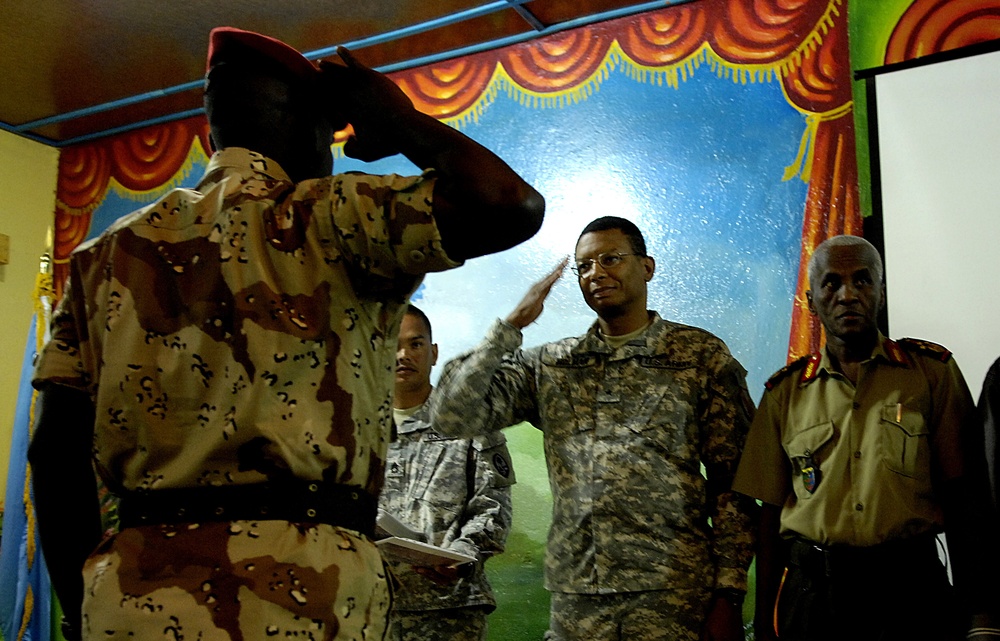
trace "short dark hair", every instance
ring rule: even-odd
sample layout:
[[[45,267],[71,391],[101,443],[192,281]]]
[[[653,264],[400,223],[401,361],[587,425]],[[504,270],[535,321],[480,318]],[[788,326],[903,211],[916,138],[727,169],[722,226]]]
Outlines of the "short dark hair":
[[[642,233],[638,227],[632,222],[624,218],[613,216],[603,216],[592,221],[585,227],[578,237],[577,244],[582,237],[588,233],[610,230],[619,230],[628,238],[631,249],[636,255],[644,257],[648,255],[645,241]]]
[[[409,303],[405,312],[405,315],[411,315],[420,319],[426,327],[428,334],[428,341],[433,344],[432,333],[432,327],[428,317],[421,309],[411,303]]]

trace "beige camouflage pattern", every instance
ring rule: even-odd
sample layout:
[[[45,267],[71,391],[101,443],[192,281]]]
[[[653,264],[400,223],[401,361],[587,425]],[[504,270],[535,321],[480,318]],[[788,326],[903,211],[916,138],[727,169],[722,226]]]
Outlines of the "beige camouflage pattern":
[[[277,521],[237,521],[199,525],[147,526],[126,529],[104,543],[90,558],[84,569],[85,590],[82,628],[84,640],[134,641],[140,639],[219,641],[272,641],[277,638],[307,641],[381,641],[391,600],[380,554],[367,539],[328,525],[293,525]]]
[[[386,463],[386,481],[379,503],[380,507],[412,529],[423,534],[425,542],[478,558],[472,574],[451,584],[442,585],[414,571],[413,566],[397,560],[387,559],[400,585],[395,595],[394,610],[405,611],[439,610],[473,606],[489,606],[485,611],[491,611],[496,603],[484,570],[485,560],[503,551],[512,521],[511,487],[515,477],[505,439],[501,432],[474,438],[444,437],[432,429],[426,403],[397,427],[397,439],[390,443]]]
[[[275,162],[247,150],[232,148],[214,154],[197,189],[175,189],[149,206],[119,220],[101,236],[74,251],[65,295],[54,315],[52,339],[41,356],[35,378],[89,391],[96,407],[94,457],[103,479],[112,491],[254,483],[282,474],[359,486],[376,495],[381,485],[389,431],[398,327],[407,299],[425,272],[456,266],[443,252],[431,212],[434,176],[409,177],[345,174],[293,184]],[[324,592],[364,609],[373,591],[340,575],[337,558],[372,572],[381,567],[375,547],[364,539],[354,539],[349,552],[313,562],[314,549],[340,549],[346,536],[332,527],[315,528],[297,539],[298,527],[287,524],[266,526],[273,536],[256,538],[256,551],[298,570],[281,571],[283,581],[327,567],[309,587],[318,600]],[[143,544],[122,548],[120,539],[94,560],[95,577],[114,570],[124,591],[137,561],[119,552],[146,550]],[[237,591],[240,599],[267,600],[273,587],[267,582],[248,582]],[[187,638],[238,633],[239,618],[228,618],[220,632],[189,626]],[[192,606],[201,596],[202,584],[184,583]],[[204,540],[205,549],[221,555],[227,550],[220,541]],[[283,627],[292,611],[272,613]],[[319,617],[325,635],[337,626]],[[207,530],[203,525],[190,535],[199,539]],[[158,555],[168,555],[175,549],[167,544]],[[100,593],[110,599],[116,587]]]
[[[665,321],[655,314],[653,323],[641,336],[613,350],[598,335],[596,323],[587,334],[520,351],[521,332],[499,320],[477,348],[445,364],[430,415],[437,431],[456,435],[495,430],[526,420],[542,430],[549,477],[554,503],[546,557],[546,587],[555,593],[602,594],[651,590],[700,591],[728,587],[746,590],[746,570],[752,557],[751,502],[729,489],[754,408],[745,387],[745,371],[720,340],[702,330]],[[701,621],[703,603],[690,603]],[[707,470],[708,480],[699,472],[702,463]]]
[[[961,442],[975,410],[974,402],[954,358],[942,363],[940,357],[906,349],[880,334],[870,359],[863,361],[857,387],[835,370],[825,348],[812,376],[802,377],[805,360],[792,367],[765,393],[748,438],[734,487],[741,492],[782,508],[781,532],[784,537],[800,536],[824,545],[870,546],[944,529],[944,516],[939,494],[935,490],[935,459],[952,444]],[[801,471],[808,459],[820,469],[811,492]]]

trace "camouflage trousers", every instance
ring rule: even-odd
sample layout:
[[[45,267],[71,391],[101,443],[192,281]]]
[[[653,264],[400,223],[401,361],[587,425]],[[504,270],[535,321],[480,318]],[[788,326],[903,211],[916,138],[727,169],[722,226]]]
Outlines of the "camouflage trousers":
[[[294,638],[300,641],[382,641],[391,598],[380,554],[372,542],[350,531],[326,525],[298,525],[280,521],[237,521],[194,525],[162,525],[127,528],[104,542],[90,557],[84,567],[83,641],[133,641],[137,639],[164,639],[168,641],[272,641],[276,638]]]
[[[544,637],[545,641],[698,641],[709,602],[710,592],[706,589],[673,589],[596,595],[551,592],[550,626]]]
[[[471,606],[469,607],[423,611],[393,611],[390,615],[389,628],[385,641],[485,641],[487,637],[487,621],[488,611],[492,609],[485,606]]]

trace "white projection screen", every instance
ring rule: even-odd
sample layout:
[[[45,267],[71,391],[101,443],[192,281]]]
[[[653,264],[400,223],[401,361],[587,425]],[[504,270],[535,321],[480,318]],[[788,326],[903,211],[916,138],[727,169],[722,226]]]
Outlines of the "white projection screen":
[[[892,337],[917,337],[943,344],[953,352],[976,399],[988,368],[1000,354],[1000,102],[1000,50],[874,74],[877,123],[870,131],[878,146],[873,152],[874,209],[878,212],[878,173],[880,177],[889,332]]]

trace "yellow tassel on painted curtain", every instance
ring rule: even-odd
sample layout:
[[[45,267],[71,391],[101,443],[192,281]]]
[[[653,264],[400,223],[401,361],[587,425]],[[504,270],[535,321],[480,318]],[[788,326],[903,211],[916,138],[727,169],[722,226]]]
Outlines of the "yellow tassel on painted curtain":
[[[849,102],[837,108],[823,113],[810,113],[806,115],[806,128],[802,136],[798,153],[792,164],[786,167],[782,180],[786,181],[799,176],[803,182],[808,184],[811,178],[813,158],[811,150],[815,140],[820,123],[835,120],[851,113],[853,106],[853,102]]]

